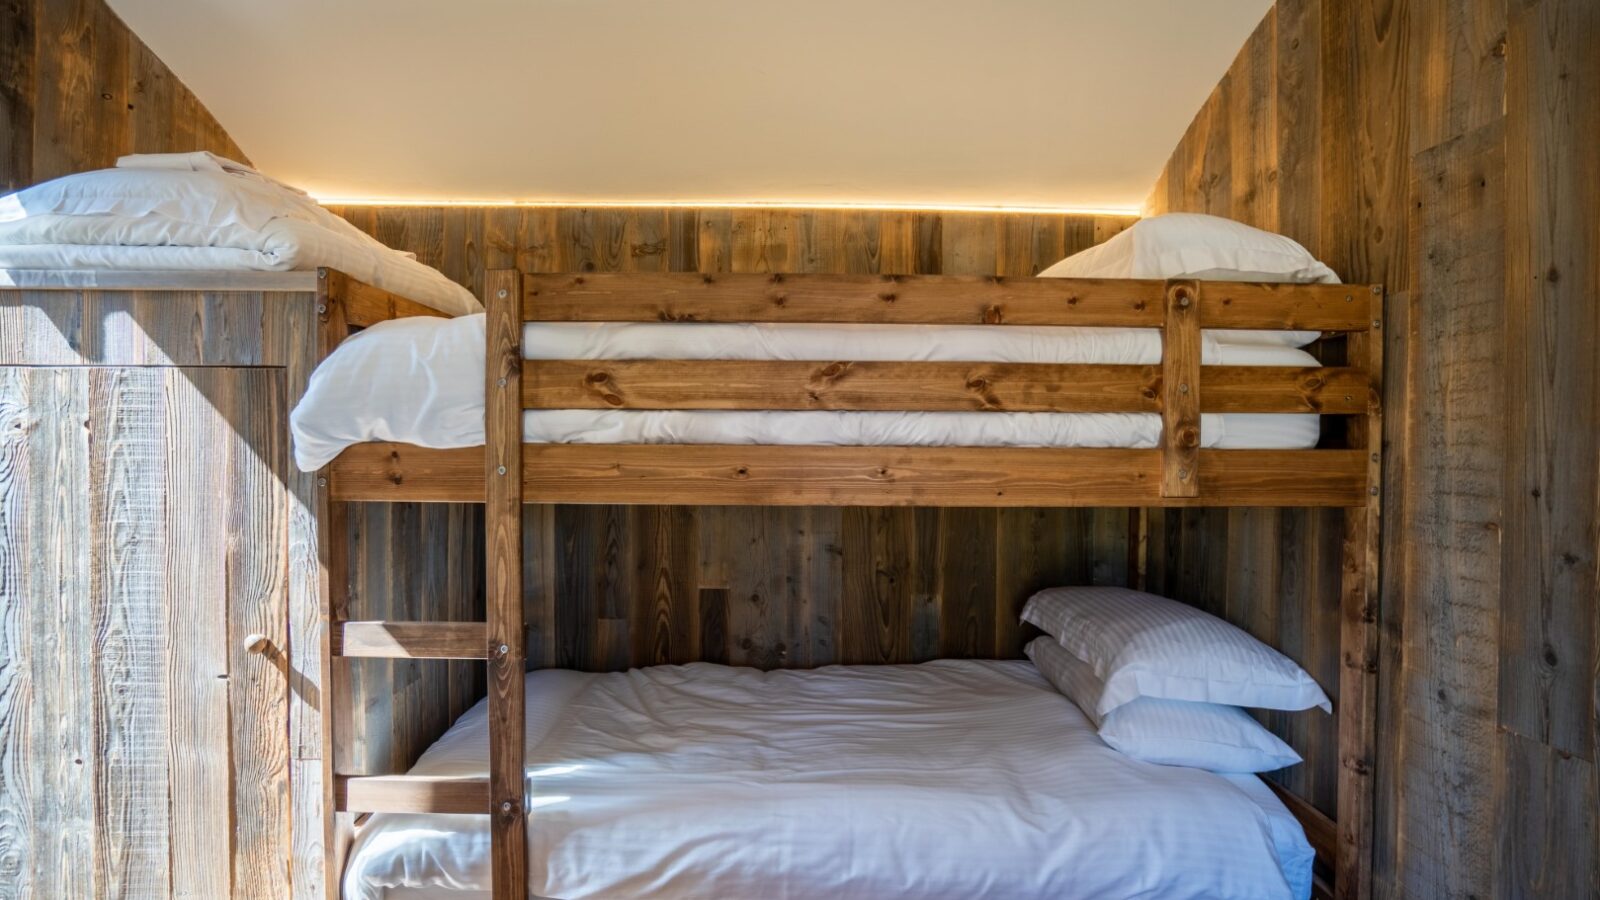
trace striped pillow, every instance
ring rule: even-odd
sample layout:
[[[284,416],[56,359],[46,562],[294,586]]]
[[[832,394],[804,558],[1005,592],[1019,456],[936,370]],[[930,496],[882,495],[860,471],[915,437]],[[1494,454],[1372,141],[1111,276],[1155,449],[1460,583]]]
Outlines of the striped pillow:
[[[1048,637],[1039,637],[1024,648],[1030,660],[1060,692],[1079,706],[1097,727],[1101,738],[1111,747],[1131,757],[1156,764],[1189,766],[1222,773],[1256,773],[1276,770],[1302,762],[1295,751],[1236,706],[1143,698],[1124,704],[1103,717],[1093,712],[1103,686],[1090,667]]]
[[[1105,687],[1095,706],[1100,717],[1137,697],[1145,697],[1286,710],[1306,709],[1315,706],[1331,712],[1331,702],[1312,678],[1290,659],[1240,629],[1208,613],[1167,598],[1119,587],[1064,587],[1042,590],[1027,601],[1021,618],[1054,638],[1061,646],[1090,665]]]

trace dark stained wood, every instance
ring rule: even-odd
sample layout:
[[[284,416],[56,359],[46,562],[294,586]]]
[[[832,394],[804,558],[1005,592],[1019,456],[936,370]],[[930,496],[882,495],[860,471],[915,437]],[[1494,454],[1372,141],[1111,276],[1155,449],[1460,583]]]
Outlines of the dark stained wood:
[[[1157,450],[772,446],[768,445],[629,445],[527,444],[523,455],[525,501],[564,503],[720,503],[742,505],[1107,506],[1131,501],[1151,505],[1353,506],[1366,503],[1367,458],[1365,452],[1337,450],[1201,450],[1198,457],[1203,479],[1198,497],[1162,497],[1160,491],[1161,453]],[[466,502],[483,495],[484,481],[472,450],[437,450],[382,442],[352,446],[330,465],[336,498],[349,501]]]
[[[1162,304],[1164,311],[1161,399],[1162,425],[1160,448],[1162,463],[1160,491],[1162,497],[1199,497],[1201,478],[1198,469],[1201,438],[1200,405],[1201,377],[1201,321],[1199,311],[1202,295],[1198,282],[1173,282],[1166,289]]]
[[[524,499],[521,385],[520,274],[514,270],[492,270],[486,273],[486,443],[482,472],[485,480],[486,566],[485,590],[488,628],[489,684],[489,714],[492,889],[495,900],[523,900],[527,893],[527,820],[525,806],[524,670],[522,507]]]
[[[1080,412],[1159,412],[1162,381],[1159,366],[928,362],[824,362],[723,360],[540,360],[524,378],[523,402],[528,408],[661,409],[908,410]],[[1221,366],[1201,369],[1200,412],[1285,412],[1360,413],[1366,411],[1368,387],[1365,374],[1353,368],[1319,368]]]
[[[1377,614],[1376,732],[1373,753],[1372,895],[1387,898],[1434,896],[1571,897],[1600,893],[1600,829],[1595,778],[1597,627],[1597,406],[1595,249],[1598,163],[1589,148],[1600,119],[1600,72],[1591,49],[1600,38],[1600,8],[1580,0],[1279,0],[1176,148],[1148,203],[1149,211],[1209,211],[1287,234],[1310,248],[1347,279],[1384,283],[1388,289],[1383,571]],[[1287,515],[1275,522],[1195,518],[1193,527],[1171,526],[1151,567],[1185,567],[1219,544],[1235,555],[1251,544],[1302,570],[1347,523]],[[1329,814],[1314,718],[1274,722],[1308,758],[1289,774]],[[1309,627],[1340,606],[1338,580],[1306,579],[1280,608]],[[1330,643],[1312,633],[1292,653],[1322,679]],[[1334,342],[1318,350],[1328,364],[1340,363],[1345,349]],[[1271,116],[1258,98],[1276,95]]]
[[[245,163],[249,160],[192,93],[150,51],[101,0],[17,0],[0,11],[0,183],[2,193],[75,172],[112,166],[119,154],[208,150]]]
[[[347,813],[389,812],[396,813],[484,814],[489,810],[490,787],[488,778],[411,776],[395,775],[391,776],[339,776],[334,780],[333,795],[336,810]]]
[[[334,625],[330,652],[333,656],[391,658],[486,659],[487,631],[483,622],[416,621],[412,622],[348,621]]]
[[[523,313],[529,321],[807,322],[997,325],[1161,327],[1165,320],[1160,281],[891,275],[862,276],[819,274],[728,275],[585,273],[574,275],[528,275]],[[1340,285],[1251,284],[1214,282],[1199,299],[1199,313],[1208,326],[1253,329],[1360,331],[1369,326],[1348,301],[1352,288]]]

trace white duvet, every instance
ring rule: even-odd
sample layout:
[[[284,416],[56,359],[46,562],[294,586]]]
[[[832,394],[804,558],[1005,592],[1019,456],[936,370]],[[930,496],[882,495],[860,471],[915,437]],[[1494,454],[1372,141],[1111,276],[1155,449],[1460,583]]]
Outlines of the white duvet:
[[[531,359],[678,359],[883,360],[1154,364],[1161,359],[1160,333],[1146,329],[1041,327],[643,323],[539,323],[524,328],[524,355]],[[319,366],[291,417],[296,464],[307,471],[322,467],[353,443],[392,441],[437,448],[474,447],[484,443],[484,317],[468,316],[452,320],[404,319],[381,323],[346,340]],[[1161,418],[1154,414],[1083,414],[959,412],[540,410],[524,413],[524,440],[543,443],[721,443],[904,446],[1155,447],[1159,441]],[[1298,448],[1316,445],[1320,422],[1316,415],[1203,415],[1202,446],[1217,448]],[[1316,366],[1315,358],[1294,347],[1268,344],[1228,345],[1207,334],[1202,347],[1205,364]]]
[[[1296,821],[1258,779],[1138,762],[1105,746],[1085,717],[1024,661],[944,661],[912,666],[857,666],[766,672],[701,663],[597,675],[550,669],[528,675],[527,761],[530,820],[530,893],[542,898],[783,898],[787,900],[877,898],[1303,898],[1309,895],[1312,850]],[[355,900],[478,892],[489,888],[488,817],[380,814],[361,828],[344,874],[345,897]],[[486,773],[486,713],[480,703],[423,755],[413,774],[472,776]]]
[[[0,198],[0,269],[247,270],[284,271],[328,267],[452,315],[472,313],[483,307],[469,291],[407,254],[389,248],[324,209],[302,193],[239,164],[202,153],[125,156],[117,168],[70,175]]]

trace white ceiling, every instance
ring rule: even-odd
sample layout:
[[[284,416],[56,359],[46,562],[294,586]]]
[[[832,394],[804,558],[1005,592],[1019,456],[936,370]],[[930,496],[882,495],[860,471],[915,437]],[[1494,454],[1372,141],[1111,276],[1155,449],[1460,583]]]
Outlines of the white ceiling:
[[[434,0],[111,0],[112,7],[198,96],[261,168],[322,198],[426,201],[783,202],[1134,209],[1140,204],[1176,142],[1272,0]]]

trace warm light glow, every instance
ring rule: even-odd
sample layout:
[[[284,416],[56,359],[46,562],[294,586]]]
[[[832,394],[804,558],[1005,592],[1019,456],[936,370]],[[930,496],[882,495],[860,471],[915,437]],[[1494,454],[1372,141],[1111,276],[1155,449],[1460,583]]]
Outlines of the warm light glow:
[[[1085,207],[1038,205],[984,205],[853,202],[783,201],[673,200],[481,200],[394,198],[352,198],[312,194],[313,198],[323,205],[338,206],[408,207],[517,207],[540,208],[685,208],[708,209],[769,209],[1010,214],[1059,215],[1092,215],[1137,217],[1141,211],[1136,207]]]

